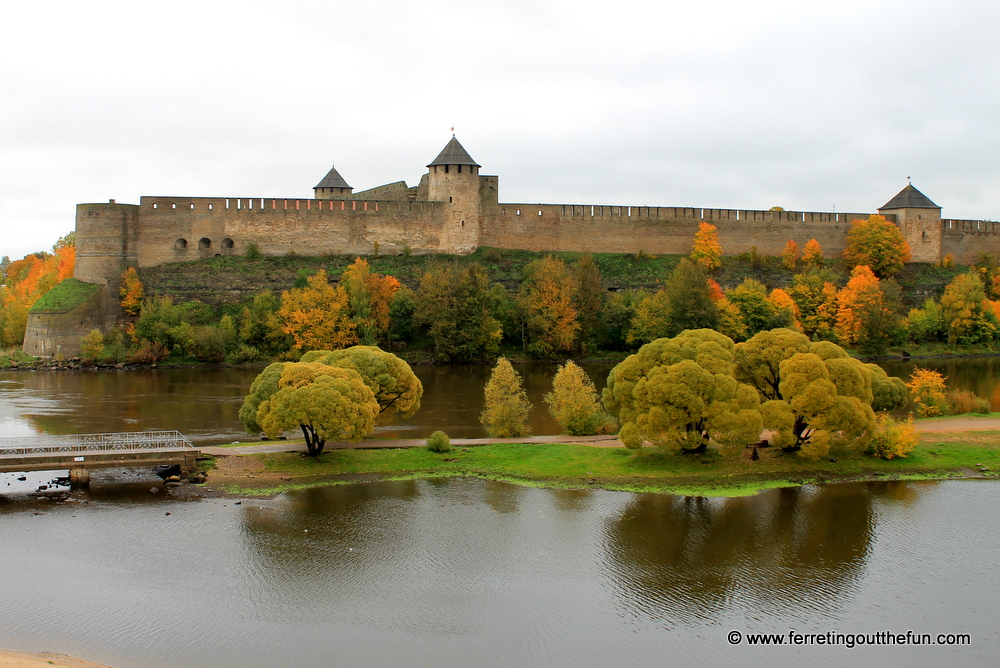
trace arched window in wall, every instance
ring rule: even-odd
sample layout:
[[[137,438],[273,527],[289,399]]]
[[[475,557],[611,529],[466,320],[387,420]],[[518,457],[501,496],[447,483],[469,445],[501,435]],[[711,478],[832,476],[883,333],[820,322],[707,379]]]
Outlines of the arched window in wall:
[[[207,249],[211,248],[211,240],[207,238],[203,238],[199,240],[199,249]]]
[[[224,249],[232,249],[234,246],[234,241],[230,238],[225,238],[221,243],[221,247]]]
[[[174,250],[180,250],[187,249],[188,243],[186,239],[182,238],[178,238],[174,244]]]

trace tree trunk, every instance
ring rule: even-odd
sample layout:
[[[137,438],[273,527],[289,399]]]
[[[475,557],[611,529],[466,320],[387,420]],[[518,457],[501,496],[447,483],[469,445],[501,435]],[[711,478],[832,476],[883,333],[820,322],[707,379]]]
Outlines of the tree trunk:
[[[315,457],[321,454],[325,445],[325,439],[322,439],[310,425],[299,425],[304,435],[307,448],[307,455]]]

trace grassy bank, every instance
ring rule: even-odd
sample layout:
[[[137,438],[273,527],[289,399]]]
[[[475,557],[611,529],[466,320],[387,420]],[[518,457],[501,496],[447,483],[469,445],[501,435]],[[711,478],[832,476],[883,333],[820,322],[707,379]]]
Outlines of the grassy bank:
[[[599,487],[604,489],[706,496],[742,496],[770,488],[850,480],[951,478],[972,475],[995,476],[1000,468],[1000,431],[925,434],[922,444],[906,458],[882,461],[852,452],[834,452],[835,460],[812,461],[774,449],[759,449],[760,461],[752,461],[747,455],[726,457],[715,452],[693,457],[649,448],[635,453],[626,449],[566,444],[503,444],[458,448],[446,454],[434,454],[423,448],[330,451],[313,460],[298,453],[265,454],[223,459],[244,460],[236,471],[222,462],[211,480],[213,486],[234,494],[267,496],[292,489],[320,485],[425,477],[472,476],[538,487],[565,488]],[[989,470],[980,472],[980,463]]]

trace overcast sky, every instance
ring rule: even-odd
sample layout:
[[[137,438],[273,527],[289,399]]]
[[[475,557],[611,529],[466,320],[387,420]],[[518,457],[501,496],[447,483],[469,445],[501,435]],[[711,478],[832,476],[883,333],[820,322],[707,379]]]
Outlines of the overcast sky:
[[[402,179],[413,186],[455,130],[459,139],[487,174],[500,175],[500,201],[820,210],[874,211],[912,180],[952,218],[1000,219],[1000,4],[996,0],[882,1],[583,1],[255,1],[175,0],[169,3],[54,1],[5,5],[0,55],[0,197],[1,253],[15,257],[48,248],[74,226],[74,205],[108,199],[137,204],[140,195],[307,197],[332,164],[358,190]]]

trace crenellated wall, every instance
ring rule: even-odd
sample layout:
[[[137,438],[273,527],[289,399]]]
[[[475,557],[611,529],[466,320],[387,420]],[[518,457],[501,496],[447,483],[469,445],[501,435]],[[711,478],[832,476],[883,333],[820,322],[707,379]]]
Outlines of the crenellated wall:
[[[566,205],[501,203],[494,212],[485,212],[480,245],[541,251],[554,250],[625,253],[684,254],[690,252],[694,235],[702,221],[716,225],[724,254],[731,255],[749,251],[753,246],[762,254],[778,255],[788,240],[793,239],[801,245],[815,237],[828,255],[838,253],[844,248],[846,234],[852,220],[868,218],[868,213],[834,213],[633,206],[605,205]]]
[[[941,219],[941,250],[942,256],[950,254],[958,264],[972,264],[979,261],[981,254],[1000,254],[1000,222],[978,220]]]

